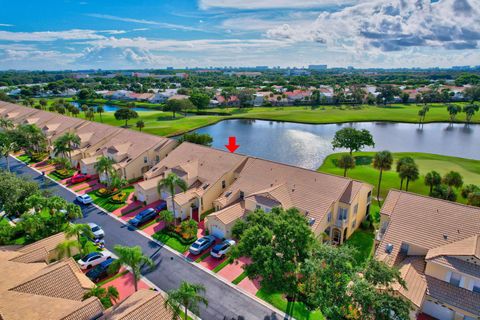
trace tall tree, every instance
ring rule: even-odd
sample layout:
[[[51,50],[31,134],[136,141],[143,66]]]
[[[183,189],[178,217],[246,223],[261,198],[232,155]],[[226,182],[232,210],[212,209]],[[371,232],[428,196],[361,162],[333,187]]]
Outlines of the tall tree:
[[[425,175],[424,182],[426,185],[430,187],[429,194],[430,195],[432,195],[433,189],[433,188],[438,186],[441,184],[442,180],[441,176],[438,172],[434,171],[430,171],[432,172],[429,172]]]
[[[344,148],[348,149],[351,156],[352,156],[353,152],[358,152],[363,148],[367,146],[374,147],[375,145],[373,138],[369,131],[365,129],[359,130],[352,128],[348,127],[340,130],[336,132],[332,142],[333,149],[340,148]]]
[[[207,108],[210,103],[210,98],[207,94],[203,93],[192,93],[192,94],[189,98],[192,103],[197,109],[198,110]]]
[[[102,114],[105,112],[103,106],[99,106],[101,105],[97,106],[96,111],[99,115],[100,116],[100,120],[103,124]]]
[[[451,171],[446,174],[445,175],[442,180],[443,183],[448,186],[450,193],[452,190],[452,188],[460,188],[463,184],[463,178],[460,173],[459,173],[455,171]]]
[[[95,286],[88,291],[84,294],[83,299],[87,299],[91,297],[97,297],[100,301],[104,307],[106,309],[110,308],[114,302],[115,303],[120,298],[119,293],[116,287],[112,286],[108,286],[107,288],[96,286]]]
[[[69,159],[70,163],[72,163],[72,159],[71,152],[77,147],[80,145],[81,141],[80,137],[75,133],[71,132],[67,132],[61,136],[56,140],[54,142],[54,151],[56,155],[61,154],[67,155]]]
[[[403,182],[405,178],[405,176],[403,172],[402,171],[402,166],[403,166],[409,163],[414,163],[414,159],[410,157],[406,156],[408,157],[403,157],[398,160],[396,164],[396,172],[399,173],[399,176],[401,180],[400,186],[400,190],[402,190],[403,186]]]
[[[112,263],[113,268],[117,267],[123,264],[130,268],[132,273],[134,277],[134,284],[135,292],[138,291],[138,282],[141,276],[141,270],[144,265],[151,267],[155,265],[152,259],[144,255],[140,246],[129,247],[117,245],[114,248],[114,249],[118,257],[118,259]]]
[[[206,290],[204,286],[199,284],[192,284],[182,281],[178,289],[169,291],[167,298],[165,301],[165,308],[171,308],[176,316],[178,317],[182,316],[180,311],[183,306],[183,314],[184,320],[189,319],[188,312],[190,311],[196,314],[199,314],[199,305],[203,304],[208,307],[208,300],[203,296]]]
[[[9,160],[10,154],[14,152],[18,147],[16,143],[17,142],[12,141],[11,138],[4,133],[0,131],[0,154],[5,158],[6,162],[7,171],[11,172],[10,171],[10,162]]]
[[[145,124],[143,120],[139,120],[138,122],[137,120],[136,127],[140,130],[138,131],[142,131],[142,130],[145,126]]]
[[[391,151],[384,150],[386,151],[381,151],[376,153],[373,160],[373,167],[378,170],[380,171],[377,189],[377,200],[379,204],[380,202],[380,194],[382,177],[383,171],[387,171],[390,170],[393,162],[393,158],[391,153],[389,152]]]
[[[466,116],[466,120],[467,124],[471,123],[471,121],[474,115],[478,110],[479,112],[479,105],[475,104],[470,104],[463,107],[463,112],[465,112]]]
[[[344,169],[344,177],[348,176],[347,175],[347,170],[355,167],[355,160],[353,156],[345,154],[346,155],[342,155],[338,161],[338,167]]]
[[[451,123],[455,122],[457,114],[460,112],[461,112],[462,108],[459,106],[452,104],[448,104],[447,106],[447,110],[449,113],[450,117],[450,121]]]
[[[158,182],[157,189],[158,192],[161,196],[162,190],[166,190],[170,193],[172,201],[172,211],[174,215],[176,215],[175,208],[175,202],[174,198],[175,198],[176,189],[178,188],[184,192],[188,189],[188,186],[186,182],[179,177],[174,173],[169,173],[166,178],[163,179]]]
[[[98,158],[96,164],[95,162],[94,168],[98,174],[104,173],[105,177],[105,180],[108,181],[110,180],[110,174],[114,171],[113,166],[116,162],[110,158],[105,156],[102,156]]]
[[[419,176],[419,172],[417,164],[413,162],[414,163],[407,163],[401,166],[400,171],[400,173],[401,177],[406,179],[406,191],[408,191],[410,181],[414,181],[418,180]]]
[[[138,117],[138,113],[135,111],[129,108],[122,108],[115,111],[114,116],[116,120],[125,120],[125,126],[127,129],[128,125],[128,121],[131,119],[139,118]]]
[[[159,218],[160,220],[165,222],[165,228],[168,229],[170,225],[174,220],[174,215],[171,211],[167,210],[161,210],[159,214]]]
[[[59,259],[63,259],[61,258],[67,257],[69,258],[73,256],[75,252],[79,252],[75,250],[79,250],[79,245],[77,240],[75,239],[68,239],[56,245],[57,257]]]

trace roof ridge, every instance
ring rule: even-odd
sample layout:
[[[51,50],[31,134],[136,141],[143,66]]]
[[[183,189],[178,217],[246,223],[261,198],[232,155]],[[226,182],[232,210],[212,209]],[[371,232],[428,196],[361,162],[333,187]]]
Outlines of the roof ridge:
[[[128,315],[136,311],[141,307],[144,306],[144,305],[157,297],[157,295],[162,294],[159,292],[155,292],[152,296],[144,300],[145,299],[141,299],[140,301],[145,300],[139,304],[134,308],[131,308],[131,310],[125,313],[125,315],[121,318],[125,318]],[[149,291],[153,291],[154,290],[144,289],[145,290]],[[115,308],[114,311],[116,310]],[[119,306],[120,308],[120,305]]]
[[[400,190],[393,188],[389,190],[389,194],[391,192],[397,192],[403,194],[411,195],[420,197],[434,200],[449,204],[462,206],[468,208],[474,209],[478,209],[480,212],[480,207],[473,206],[458,202],[455,202],[439,198],[437,198],[421,194],[411,192],[403,190]]]

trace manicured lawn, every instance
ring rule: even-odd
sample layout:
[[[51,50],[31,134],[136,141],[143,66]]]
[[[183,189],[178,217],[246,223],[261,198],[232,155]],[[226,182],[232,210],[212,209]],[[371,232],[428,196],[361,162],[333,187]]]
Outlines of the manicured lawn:
[[[387,194],[389,189],[400,189],[400,181],[398,174],[395,170],[395,162],[400,158],[406,156],[412,157],[419,166],[420,178],[416,181],[410,183],[408,191],[425,195],[429,194],[429,187],[424,184],[424,175],[431,170],[435,170],[442,175],[451,170],[457,171],[463,176],[464,184],[473,184],[480,185],[480,161],[476,160],[423,153],[400,153],[394,153],[394,163],[391,171],[384,171],[382,180],[380,196],[383,199]],[[376,196],[376,187],[378,184],[379,171],[373,168],[372,164],[366,161],[374,156],[374,152],[361,152],[353,154],[358,158],[364,157],[362,163],[367,163],[358,165],[353,169],[348,171],[347,175],[352,178],[372,184],[374,187],[373,195]],[[342,153],[337,153],[328,156],[318,171],[339,175],[343,175],[343,169],[336,167],[335,160],[339,158]],[[464,203],[466,202],[457,191],[458,196],[457,201]]]
[[[178,239],[167,234],[162,232],[158,232],[153,235],[153,238],[163,243],[173,249],[183,254],[183,253],[187,251],[190,245],[186,245],[181,243]]]
[[[241,281],[247,277],[247,273],[245,272],[244,272],[241,274],[236,278],[232,281],[233,284],[238,285]]]
[[[126,205],[124,204],[126,203],[118,204],[109,202],[111,197],[109,197],[103,198],[96,195],[94,190],[93,192],[88,193],[94,201],[95,204],[110,212],[112,212]],[[134,191],[134,186],[130,186],[123,189],[122,190],[127,193],[126,199],[127,199],[130,193]]]
[[[323,123],[338,123],[358,121],[380,121],[409,122],[413,123],[418,122],[418,111],[421,107],[414,104],[394,104],[387,107],[364,105],[355,107],[347,106],[323,106],[313,109],[309,106],[274,107],[236,108],[226,108],[208,109],[209,112],[216,112],[229,113],[229,116],[204,115],[196,115],[185,117],[178,112],[174,120],[172,113],[155,110],[144,112],[139,112],[139,118],[129,123],[132,127],[136,120],[143,120],[145,124],[144,132],[165,136],[171,136],[212,124],[225,119],[241,118],[271,120],[318,124]],[[430,109],[424,122],[449,122],[449,116],[445,104],[440,103],[429,104]],[[114,119],[114,112],[104,112],[102,116],[102,122],[117,126],[123,126],[125,122]],[[477,112],[472,121],[476,123],[480,123],[480,116]],[[465,114],[459,114],[457,121],[465,121]],[[94,121],[101,122],[100,117],[96,113]],[[157,106],[151,106],[138,104],[136,105],[159,108]],[[79,117],[83,118],[84,114],[80,113]],[[462,106],[462,103],[455,103]]]
[[[351,246],[357,250],[357,254],[355,255],[355,259],[359,265],[361,264],[371,257],[373,251],[374,243],[374,234],[373,230],[367,230],[357,229],[346,242],[346,246],[347,245]]]
[[[30,157],[28,155],[24,154],[22,155],[17,157],[18,160],[19,158],[19,160],[28,164],[32,163],[32,161]]]
[[[320,320],[324,319],[324,318],[321,312],[317,310],[312,312],[308,310],[302,302],[297,301],[293,304],[286,299],[282,294],[269,292],[268,290],[262,288],[257,292],[256,296],[274,306],[280,310],[292,316],[296,319],[301,320]]]

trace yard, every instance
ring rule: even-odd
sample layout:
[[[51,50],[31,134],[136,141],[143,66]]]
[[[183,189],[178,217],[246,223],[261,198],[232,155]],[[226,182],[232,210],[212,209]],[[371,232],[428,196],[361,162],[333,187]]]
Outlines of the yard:
[[[297,301],[293,303],[289,301],[280,293],[269,292],[269,291],[263,288],[257,292],[256,296],[272,305],[287,314],[292,316],[296,319],[301,320],[320,320],[324,319],[324,318],[321,312],[317,310],[315,311],[309,311],[302,302]]]
[[[351,246],[357,250],[357,254],[355,255],[355,259],[359,265],[366,261],[372,256],[374,244],[374,234],[373,230],[367,230],[357,229],[346,242],[345,244]]]
[[[91,197],[96,205],[97,205],[110,212],[112,212],[126,205],[124,204],[126,203],[121,203],[119,204],[110,202],[111,197],[100,197],[96,195],[95,191],[93,191],[88,193]],[[122,191],[127,193],[127,197],[134,191],[134,187],[133,186],[130,186],[123,188]]]
[[[190,246],[190,244],[184,244],[180,242],[177,238],[170,235],[161,231],[156,233],[153,236],[153,238],[165,244],[166,245],[182,254],[187,251]]]
[[[424,184],[424,175],[433,169],[442,175],[452,170],[458,172],[463,176],[464,184],[473,184],[480,185],[480,161],[462,158],[453,157],[422,153],[392,153],[396,162],[400,157],[409,156],[413,158],[419,167],[420,177],[417,181],[410,182],[409,191],[425,195],[429,194],[429,187]],[[347,177],[364,181],[373,185],[374,189],[373,195],[376,195],[376,187],[378,184],[379,171],[370,164],[375,152],[359,152],[354,154],[358,161],[361,157],[361,163],[356,165],[354,169],[348,170]],[[398,174],[395,170],[395,162],[390,171],[384,171],[381,187],[380,197],[384,199],[390,189],[400,189],[400,181]],[[336,160],[341,156],[341,153],[335,153],[327,157],[318,171],[339,175],[343,175],[343,169],[339,168],[335,165]],[[465,199],[458,195],[458,202],[465,202]]]

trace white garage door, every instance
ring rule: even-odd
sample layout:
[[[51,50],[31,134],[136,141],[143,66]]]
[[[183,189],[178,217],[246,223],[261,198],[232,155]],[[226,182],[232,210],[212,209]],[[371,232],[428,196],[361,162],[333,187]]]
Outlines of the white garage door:
[[[220,239],[224,238],[224,231],[216,226],[212,226],[211,229],[211,234],[216,237]]]
[[[423,311],[424,313],[436,318],[440,320],[452,320],[454,316],[454,312],[447,308],[443,307],[440,305],[430,301],[425,301],[424,305],[423,306]]]

